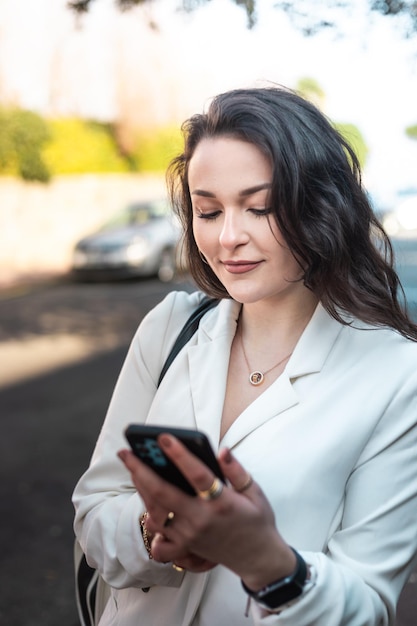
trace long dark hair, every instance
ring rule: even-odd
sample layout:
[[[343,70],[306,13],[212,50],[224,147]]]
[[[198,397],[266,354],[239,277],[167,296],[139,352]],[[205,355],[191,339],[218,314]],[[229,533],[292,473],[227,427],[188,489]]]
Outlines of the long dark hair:
[[[398,277],[393,267],[394,260],[391,242],[375,216],[366,192],[362,187],[359,162],[353,150],[322,113],[313,105],[292,91],[281,87],[237,89],[219,95],[213,99],[206,113],[193,116],[183,124],[184,151],[171,162],[167,172],[167,182],[172,204],[183,225],[186,254],[191,274],[199,287],[208,294],[218,298],[230,297],[210,267],[202,260],[193,235],[191,201],[188,184],[188,166],[197,145],[204,138],[226,136],[249,142],[259,148],[272,163],[273,171],[271,202],[274,217],[290,249],[304,269],[303,282],[319,299],[329,314],[342,323],[346,323],[346,313],[372,325],[391,327],[406,337],[417,340],[417,326],[410,319],[403,304],[404,294]]]

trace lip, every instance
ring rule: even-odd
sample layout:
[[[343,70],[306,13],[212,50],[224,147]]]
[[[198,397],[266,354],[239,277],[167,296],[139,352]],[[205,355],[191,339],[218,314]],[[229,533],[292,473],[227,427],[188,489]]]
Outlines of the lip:
[[[257,261],[241,260],[237,261],[227,260],[228,261],[223,261],[223,265],[228,272],[232,274],[241,274],[249,272],[257,268],[261,263],[261,261]]]

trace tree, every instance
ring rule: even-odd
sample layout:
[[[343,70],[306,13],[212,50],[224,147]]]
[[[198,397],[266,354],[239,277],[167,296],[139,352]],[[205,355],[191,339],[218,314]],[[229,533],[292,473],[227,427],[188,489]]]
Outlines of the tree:
[[[50,178],[50,173],[42,155],[42,149],[50,136],[48,125],[39,115],[31,111],[15,108],[10,110],[0,109],[0,174],[18,174],[23,180],[32,181],[48,182]]]
[[[323,90],[319,84],[316,80],[310,77],[304,77],[300,78],[297,84],[296,89],[303,97],[309,100],[319,108],[324,108],[325,94]]]
[[[315,18],[311,10],[315,0],[276,0],[275,7],[286,12],[297,26],[302,30],[305,35],[312,35],[320,30],[337,26],[335,20],[322,17]],[[417,0],[366,0],[370,12],[374,12],[386,16],[404,18],[404,35],[409,36],[417,31]],[[256,0],[232,0],[244,9],[247,15],[248,27],[252,28],[256,23]],[[351,7],[351,0],[327,0],[326,11],[327,15],[334,9],[349,11]],[[87,13],[93,0],[69,0],[68,6],[78,14]],[[192,11],[210,0],[178,0],[179,7],[187,12]],[[123,11],[139,5],[145,4],[151,0],[114,0],[115,4]],[[321,5],[319,13],[323,14]]]
[[[417,124],[416,124],[406,128],[406,135],[411,139],[417,140]]]

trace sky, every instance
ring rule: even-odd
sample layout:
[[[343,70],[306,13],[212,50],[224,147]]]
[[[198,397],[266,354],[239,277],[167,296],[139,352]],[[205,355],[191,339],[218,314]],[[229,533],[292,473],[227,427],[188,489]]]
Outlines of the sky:
[[[370,157],[364,181],[380,195],[399,187],[417,185],[417,142],[405,137],[404,127],[417,123],[417,34],[407,40],[394,21],[366,13],[367,0],[352,0],[350,13],[336,13],[335,18],[341,27],[336,31],[325,31],[312,37],[304,37],[283,12],[273,8],[274,0],[258,0],[258,21],[255,29],[247,30],[245,11],[229,0],[212,0],[191,14],[178,12],[179,0],[155,0],[144,7],[121,14],[115,9],[113,0],[94,0],[88,15],[78,22],[66,7],[66,0],[0,0],[0,101],[13,102],[49,115],[75,114],[111,121],[122,114],[129,115],[139,109],[161,123],[174,119],[180,121],[192,113],[201,111],[214,94],[235,87],[253,86],[273,82],[296,88],[299,78],[312,77],[325,92],[324,111],[333,121],[356,123],[370,146]],[[310,0],[311,11],[323,11],[327,3]],[[326,8],[326,18],[332,15]]]

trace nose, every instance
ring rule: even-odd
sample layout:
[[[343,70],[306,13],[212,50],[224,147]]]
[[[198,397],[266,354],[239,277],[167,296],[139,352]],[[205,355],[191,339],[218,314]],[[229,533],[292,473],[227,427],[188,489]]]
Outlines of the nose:
[[[248,233],[245,226],[243,217],[240,212],[229,211],[225,211],[223,223],[219,238],[220,245],[226,249],[232,249],[247,242],[248,240]]]

